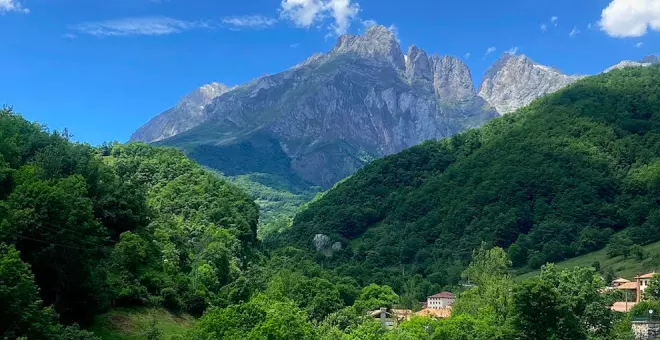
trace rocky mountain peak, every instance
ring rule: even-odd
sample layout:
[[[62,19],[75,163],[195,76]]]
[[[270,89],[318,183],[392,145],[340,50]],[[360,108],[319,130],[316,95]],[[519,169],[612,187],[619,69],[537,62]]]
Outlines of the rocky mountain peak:
[[[198,107],[202,108],[209,103],[215,98],[231,90],[231,88],[224,84],[216,82],[204,85],[199,88],[191,93],[183,97],[176,106],[183,106]]]
[[[460,102],[475,96],[475,91],[474,86],[469,68],[464,62],[457,58],[452,56],[439,56],[435,55],[430,58],[433,72],[433,86],[437,95],[442,101],[449,102]]]
[[[479,95],[495,107],[500,114],[508,113],[528,104],[535,99],[564,87],[582,77],[572,76],[566,75],[551,67],[536,63],[525,55],[516,55],[505,53],[486,71],[479,90]]]
[[[139,129],[131,136],[130,141],[135,141],[154,142],[162,140],[186,131],[196,126],[205,120],[204,111],[205,106],[209,104],[216,98],[234,89],[223,84],[214,82],[209,84],[204,85],[187,95],[181,98],[179,102],[172,108],[155,117]]]
[[[652,63],[650,64],[660,63],[660,57],[659,57],[655,55],[650,55],[645,57],[640,61],[643,63]]]
[[[365,58],[390,61],[397,69],[405,69],[405,60],[399,44],[393,32],[382,25],[373,25],[366,30],[364,34],[359,36],[351,35],[343,35],[339,37],[335,46],[330,54],[354,54]]]
[[[431,81],[433,78],[433,72],[431,68],[430,62],[426,52],[419,48],[414,45],[411,45],[408,50],[405,60],[405,72],[406,76],[409,80],[413,80],[419,78]]]

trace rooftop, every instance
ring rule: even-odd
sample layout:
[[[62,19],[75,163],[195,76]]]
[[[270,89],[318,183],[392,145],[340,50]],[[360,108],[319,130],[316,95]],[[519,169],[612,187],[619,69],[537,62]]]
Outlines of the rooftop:
[[[618,278],[614,280],[613,279],[612,283],[627,283],[631,281],[624,278]]]
[[[629,282],[622,284],[615,288],[622,290],[637,290],[638,286],[637,282]]]
[[[611,308],[609,308],[613,311],[620,312],[628,312],[638,303],[634,302],[615,302]]]
[[[634,278],[639,279],[649,279],[656,275],[656,273],[654,272],[651,273],[643,274],[636,277]]]
[[[443,292],[430,296],[428,297],[430,298],[454,298],[454,294],[450,292]]]

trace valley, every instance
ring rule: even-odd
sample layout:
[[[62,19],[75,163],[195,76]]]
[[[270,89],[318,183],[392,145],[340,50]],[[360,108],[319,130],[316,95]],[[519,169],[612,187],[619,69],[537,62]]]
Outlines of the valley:
[[[100,340],[141,339],[152,340],[408,340],[415,339],[536,340],[648,340],[660,326],[653,313],[660,310],[660,208],[660,59],[654,56],[622,61],[593,75],[569,74],[539,63],[511,48],[492,63],[485,58],[498,50],[490,46],[481,60],[488,65],[477,87],[467,61],[471,56],[433,55],[412,44],[404,53],[396,26],[385,27],[366,19],[358,36],[334,26],[335,45],[282,72],[264,75],[236,87],[212,82],[197,89],[135,131],[127,143],[110,142],[94,145],[77,141],[69,129],[50,128],[5,105],[0,110],[0,339]],[[294,5],[327,17],[339,15],[341,2],[291,3],[285,0],[279,9],[283,18]],[[197,29],[217,30],[211,23],[160,20],[153,37]],[[269,28],[279,20],[225,18],[221,24],[245,27],[255,22]],[[132,24],[106,22],[93,29],[94,36],[112,27],[112,39]],[[540,25],[542,34],[551,36],[559,24],[557,16]],[[8,12],[7,2],[0,1],[0,17]],[[121,118],[98,123],[108,129]]]

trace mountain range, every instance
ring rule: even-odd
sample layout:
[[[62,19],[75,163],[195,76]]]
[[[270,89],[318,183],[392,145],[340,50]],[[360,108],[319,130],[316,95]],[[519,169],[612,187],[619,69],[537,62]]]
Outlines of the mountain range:
[[[157,116],[133,134],[131,141],[155,142],[180,148],[200,163],[231,176],[253,173],[267,173],[290,182],[305,183],[328,188],[374,159],[397,152],[427,140],[447,137],[464,130],[476,127],[495,117],[515,110],[543,95],[557,90],[580,78],[537,63],[523,55],[504,54],[486,73],[479,89],[475,89],[470,71],[464,62],[453,56],[428,55],[424,50],[412,45],[404,55],[394,34],[384,26],[374,25],[359,36],[343,34],[329,53],[314,55],[302,63],[279,74],[264,76],[243,85],[231,88],[217,83],[206,85],[185,97],[173,108]]]

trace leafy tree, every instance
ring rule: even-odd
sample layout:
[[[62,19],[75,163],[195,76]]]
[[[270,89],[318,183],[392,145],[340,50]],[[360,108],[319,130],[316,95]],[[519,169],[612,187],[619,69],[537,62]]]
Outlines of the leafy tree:
[[[508,275],[509,266],[509,262],[505,253],[501,248],[497,248],[487,249],[483,243],[480,248],[474,252],[473,260],[465,271],[463,272],[462,277],[476,283],[476,286],[462,293],[457,301],[453,306],[453,314],[460,315],[466,314],[476,318],[490,319],[499,324],[504,324],[508,314],[511,286],[514,284]]]
[[[514,327],[519,333],[521,338],[528,339],[550,339],[557,338],[560,332],[558,328],[563,314],[559,293],[554,288],[551,283],[538,278],[535,278],[527,280],[515,288],[513,293],[512,312],[512,323]]]
[[[644,296],[646,299],[655,300],[660,300],[660,275],[654,275],[651,279],[649,284],[646,288],[644,292]]]
[[[0,334],[3,338],[12,339],[24,337],[28,338],[66,340],[93,340],[98,339],[88,332],[79,329],[77,325],[65,327],[58,324],[58,317],[52,308],[42,308],[42,302],[38,296],[39,291],[34,282],[34,277],[30,270],[29,265],[21,261],[19,252],[12,246],[0,243],[0,320]]]
[[[625,235],[618,234],[613,237],[608,244],[606,250],[607,255],[610,257],[622,256],[626,258],[630,255],[633,244],[631,240]]]
[[[376,284],[371,284],[363,288],[358,298],[355,302],[355,307],[361,312],[383,308],[390,308],[399,301],[399,296],[388,286],[380,286]]]
[[[263,294],[257,294],[249,302],[237,305],[233,305],[224,309],[214,308],[208,311],[197,323],[191,334],[192,339],[271,339],[275,340],[298,339],[314,339],[314,329],[304,313],[291,300],[275,300]]]

